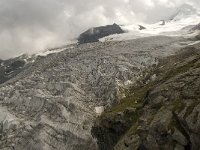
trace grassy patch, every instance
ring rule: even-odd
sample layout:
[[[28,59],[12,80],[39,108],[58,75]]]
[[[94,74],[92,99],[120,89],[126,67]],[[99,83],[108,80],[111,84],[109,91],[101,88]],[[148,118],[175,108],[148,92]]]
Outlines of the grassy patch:
[[[164,80],[166,81],[166,80],[171,78],[181,73],[185,73],[186,72],[190,69],[194,67],[195,67],[195,63],[199,60],[197,59],[195,59],[183,65],[178,67],[175,69],[170,70],[166,75]]]
[[[194,109],[199,103],[199,101],[197,100],[193,100],[195,101],[191,104],[189,104],[191,105],[187,107],[186,112],[184,116],[184,118],[186,118],[192,113]]]
[[[117,114],[115,113],[122,112],[127,108],[135,108],[137,109],[142,107],[143,105],[144,100],[148,90],[150,89],[150,86],[144,86],[146,87],[136,88],[138,89],[134,89],[130,90],[134,93],[132,95],[125,97],[127,98],[122,99],[120,103],[116,106],[112,108],[109,112],[112,113]]]
[[[186,104],[184,103],[182,98],[180,97],[177,99],[172,103],[173,107],[173,111],[174,111],[177,112],[175,111],[180,112],[185,108]]]
[[[138,125],[137,121],[128,131],[128,133],[134,134],[138,134],[137,133],[138,129],[137,131],[139,125]]]

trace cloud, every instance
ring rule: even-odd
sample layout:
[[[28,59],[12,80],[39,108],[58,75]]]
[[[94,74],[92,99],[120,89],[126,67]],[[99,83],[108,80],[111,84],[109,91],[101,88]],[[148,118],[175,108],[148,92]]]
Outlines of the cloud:
[[[138,22],[154,22],[164,18],[172,13],[182,4],[188,2],[196,6],[200,6],[200,0],[83,0],[13,0],[0,0],[0,58],[6,58],[16,56],[22,53],[33,53],[46,48],[66,44],[71,39],[73,39],[89,27],[110,24],[115,22],[121,24],[132,24]]]

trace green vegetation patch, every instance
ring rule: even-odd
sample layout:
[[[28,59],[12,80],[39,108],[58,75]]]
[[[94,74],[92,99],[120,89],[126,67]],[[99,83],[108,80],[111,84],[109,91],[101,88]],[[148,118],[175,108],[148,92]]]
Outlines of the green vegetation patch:
[[[184,118],[186,118],[192,113],[194,109],[199,103],[199,101],[198,100],[194,100],[193,103],[192,103],[187,107],[186,112],[184,116]]]
[[[137,88],[138,89],[134,89],[130,90],[133,91],[133,94],[122,99],[120,103],[116,106],[112,108],[109,112],[109,113],[113,113],[116,114],[116,113],[125,111],[128,108],[134,108],[138,109],[142,107],[143,105],[143,103],[148,91],[150,88],[150,86],[146,85],[148,86]]]
[[[188,70],[192,68],[196,68],[200,67],[199,63],[196,63],[200,60],[197,58],[195,59],[194,59],[191,61],[183,65],[171,70],[166,74],[164,79],[162,80],[165,80],[166,82],[166,80],[171,78],[179,74],[187,72]]]
[[[172,111],[179,112],[180,112],[185,108],[186,104],[184,103],[182,98],[180,97],[178,98],[172,103],[173,107]]]

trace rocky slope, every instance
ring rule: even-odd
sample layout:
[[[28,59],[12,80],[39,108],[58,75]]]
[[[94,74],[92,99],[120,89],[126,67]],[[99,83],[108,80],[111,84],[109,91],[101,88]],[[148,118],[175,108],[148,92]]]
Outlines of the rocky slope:
[[[127,41],[98,43],[78,45],[74,45],[56,53],[50,53],[49,55],[37,57],[30,67],[24,69],[16,76],[4,83],[0,85],[0,120],[1,124],[0,131],[0,149],[8,150],[12,149],[25,150],[52,150],[59,149],[68,150],[89,149],[93,150],[98,149],[96,138],[92,136],[91,131],[97,116],[94,107],[103,106],[107,109],[117,104],[121,98],[125,97],[126,88],[135,83],[143,72],[149,68],[154,67],[158,64],[159,60],[175,54],[178,51],[187,45],[186,41],[189,40],[181,37],[175,37],[155,36]],[[112,145],[118,141],[118,138]],[[128,124],[127,129],[130,127]]]
[[[126,98],[122,99],[120,104],[103,114],[97,121],[93,129],[93,135],[97,137],[100,149],[105,150],[160,150],[158,149],[167,150],[181,150],[185,149],[198,150],[200,149],[200,92],[200,51],[199,53],[200,43],[183,49],[177,55],[168,57],[162,60],[158,66],[153,69],[149,69],[127,93]]]

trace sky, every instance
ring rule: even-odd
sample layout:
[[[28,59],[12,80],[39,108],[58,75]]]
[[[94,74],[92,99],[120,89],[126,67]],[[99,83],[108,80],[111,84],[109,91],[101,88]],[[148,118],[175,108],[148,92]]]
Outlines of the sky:
[[[189,3],[197,7],[200,7],[200,0],[0,0],[0,59],[4,59],[17,56],[24,53],[35,53],[42,50],[67,44],[71,39],[75,39],[82,32],[91,27],[115,23],[124,25],[137,23],[141,22],[152,23],[166,18],[173,14],[182,4]]]

